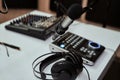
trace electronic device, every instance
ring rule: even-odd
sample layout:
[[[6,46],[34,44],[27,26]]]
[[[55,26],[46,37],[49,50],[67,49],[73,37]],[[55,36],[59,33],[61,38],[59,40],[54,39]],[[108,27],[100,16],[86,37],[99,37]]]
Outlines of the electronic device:
[[[83,59],[83,63],[90,65],[94,65],[95,62],[102,53],[104,51],[105,47],[99,44],[87,39],[77,35],[70,32],[66,32],[66,33],[60,36],[50,44],[50,50],[53,52],[68,52],[72,50],[72,51],[74,50],[77,54],[81,55],[81,56]]]
[[[31,36],[44,40],[45,40],[53,34],[55,30],[54,31],[55,27],[62,18],[63,17],[58,17],[60,18],[53,16],[49,16],[51,17],[44,16],[33,14],[27,14],[27,15],[20,17],[22,18],[16,19],[10,22],[10,24],[6,25],[5,26],[6,29],[17,32]]]
[[[89,10],[94,6],[97,1],[97,0],[93,1],[86,7],[84,8],[83,9],[81,5],[77,3],[71,4],[71,6],[67,9],[65,10],[68,10],[64,12],[66,12],[66,17],[62,20],[64,21],[60,21],[62,22],[56,27],[54,37],[53,35],[53,40],[54,40],[59,36],[65,33],[65,31],[70,27],[68,26],[72,24],[74,20],[79,19],[83,13]],[[56,4],[57,4],[63,8],[64,7],[66,6],[62,6],[64,5],[60,3],[62,2],[58,0],[58,3],[56,0]],[[61,11],[61,8],[60,9]]]
[[[38,78],[44,80],[75,80],[78,75],[83,69],[84,65],[83,67],[83,61],[80,55],[77,55],[73,52],[75,51],[70,51],[72,52],[54,52],[45,54],[35,59],[32,64],[33,70],[34,75]],[[51,68],[50,74],[49,71],[45,72],[45,69],[51,64],[53,64]],[[44,56],[47,56],[46,58],[43,59]],[[48,56],[46,55],[50,55]]]
[[[74,4],[72,5],[71,5],[67,12],[67,16],[63,19],[57,27],[56,26],[54,37],[53,35],[53,40],[54,40],[60,35],[64,34],[67,29],[68,29],[69,25],[71,25],[73,22],[75,20],[79,18],[80,18],[80,17],[82,13],[82,6],[78,4]]]

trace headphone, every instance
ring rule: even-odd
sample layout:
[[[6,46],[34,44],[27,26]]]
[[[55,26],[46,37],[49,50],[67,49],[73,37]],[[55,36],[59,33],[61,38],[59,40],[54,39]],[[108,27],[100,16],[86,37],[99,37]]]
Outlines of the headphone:
[[[73,51],[69,52],[54,52],[45,54],[41,56],[34,60],[34,62],[32,64],[33,72],[36,77],[43,80],[75,80],[78,75],[83,69],[83,61],[80,55],[79,55]],[[43,71],[51,64],[54,63],[51,68],[51,73],[47,73]],[[42,60],[38,61],[39,59],[43,59],[41,58],[47,55],[49,55],[51,56],[49,56],[46,58]],[[53,77],[51,79],[49,78],[50,79],[46,78],[49,76]],[[52,55],[50,55],[51,53]]]

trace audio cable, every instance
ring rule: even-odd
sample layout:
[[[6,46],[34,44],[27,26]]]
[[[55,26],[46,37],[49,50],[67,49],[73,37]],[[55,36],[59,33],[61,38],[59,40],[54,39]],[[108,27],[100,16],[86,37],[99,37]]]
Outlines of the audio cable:
[[[48,73],[43,72],[45,73],[43,74],[38,70],[39,68],[39,66],[42,62],[42,60],[38,61],[40,59],[44,57],[49,55],[53,55],[58,53],[60,52],[50,52],[52,53],[47,53],[40,56],[33,61],[32,66],[34,76],[39,79],[43,79],[44,80],[40,75],[41,73],[42,76],[47,75],[48,76],[52,76],[52,74]],[[83,67],[87,73],[88,76],[88,80],[90,80],[90,75],[86,67],[84,65]],[[47,80],[54,80],[52,79],[44,79]]]
[[[90,76],[89,72],[85,66],[83,66],[83,67],[87,73],[88,77],[88,80],[90,80]]]
[[[35,59],[32,64],[33,73],[35,77],[37,77],[38,79],[42,79],[40,76],[37,76],[41,74],[40,71],[36,70],[37,66],[41,64],[42,60],[38,62],[36,61],[45,56],[50,55],[50,54],[55,54],[56,52],[46,53],[46,54],[44,54]],[[45,73],[46,75],[50,75],[51,76],[52,74]],[[52,79],[46,79],[46,80],[52,80]],[[37,74],[39,74],[37,75]],[[37,63],[36,62],[37,62]]]
[[[5,8],[5,10],[0,10],[0,13],[4,14],[8,13],[8,8],[6,3],[5,0],[2,0]]]
[[[88,80],[90,80],[90,75],[88,70],[83,64],[83,67],[87,73],[88,77]],[[73,49],[68,50],[71,52],[77,52]]]

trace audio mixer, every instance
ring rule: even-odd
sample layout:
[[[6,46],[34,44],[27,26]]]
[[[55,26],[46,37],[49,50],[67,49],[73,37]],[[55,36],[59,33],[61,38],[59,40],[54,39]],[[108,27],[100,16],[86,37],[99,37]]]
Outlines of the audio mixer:
[[[44,16],[33,14],[28,14],[18,19],[16,19],[10,22],[10,24],[6,25],[5,28],[9,30],[17,32],[31,36],[44,40],[45,40],[53,34],[55,30],[55,27],[57,24],[61,19],[62,18],[58,18],[54,16],[49,16],[51,17]]]
[[[73,51],[77,54],[80,55],[83,59],[83,63],[90,65],[94,65],[95,62],[98,58],[103,52],[105,48],[105,47],[97,43],[82,37],[77,35],[70,32],[66,32],[65,34],[59,37],[54,41],[50,44],[50,50],[54,52],[68,52]]]

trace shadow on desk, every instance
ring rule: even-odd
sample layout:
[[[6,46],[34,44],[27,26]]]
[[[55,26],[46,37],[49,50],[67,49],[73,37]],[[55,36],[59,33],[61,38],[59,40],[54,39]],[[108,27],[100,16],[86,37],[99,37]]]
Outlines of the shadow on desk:
[[[103,80],[120,80],[120,62],[118,60],[114,60],[111,66],[108,71]]]

